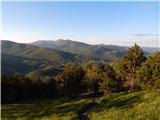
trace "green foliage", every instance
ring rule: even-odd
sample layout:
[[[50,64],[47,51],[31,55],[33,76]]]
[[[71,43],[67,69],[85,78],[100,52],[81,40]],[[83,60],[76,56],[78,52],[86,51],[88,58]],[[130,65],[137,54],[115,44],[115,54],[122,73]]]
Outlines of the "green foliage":
[[[135,44],[132,48],[130,48],[126,54],[120,61],[115,64],[117,64],[116,69],[117,73],[118,73],[122,80],[126,82],[126,86],[128,86],[132,92],[133,90],[134,92],[136,85],[136,74],[138,70],[141,66],[141,65],[146,59],[146,58],[143,53],[143,52],[139,46]]]
[[[81,81],[82,81],[84,77],[84,73],[83,69],[79,66],[75,64],[67,64],[64,70],[61,75],[61,81],[63,81],[64,93],[66,97],[73,98],[78,97],[76,96],[80,95],[80,89]]]
[[[99,91],[99,84],[101,80],[101,74],[102,76],[101,70],[98,66],[98,65],[91,63],[90,62],[87,66],[85,73],[85,77],[86,83],[88,86],[88,90],[91,92],[98,93]]]
[[[153,55],[148,57],[147,61],[144,63],[143,64],[138,73],[137,74],[137,80],[142,87],[142,88],[149,89],[160,89],[160,52],[158,52],[154,54]]]
[[[49,78],[49,79],[45,77],[45,79],[40,79],[36,81],[33,81],[25,77],[25,74],[21,74],[19,73],[14,76],[10,77],[11,76],[2,75],[1,82],[1,87],[2,103],[6,103],[15,102],[22,100],[32,99],[39,98],[44,98],[53,97],[55,96],[57,92],[56,87],[56,81],[54,80]]]
[[[108,96],[112,90],[113,91],[117,86],[115,85],[117,85],[115,77],[115,73],[113,69],[109,64],[105,64],[102,69],[102,73],[100,86],[100,90],[101,90],[105,93],[103,94]]]

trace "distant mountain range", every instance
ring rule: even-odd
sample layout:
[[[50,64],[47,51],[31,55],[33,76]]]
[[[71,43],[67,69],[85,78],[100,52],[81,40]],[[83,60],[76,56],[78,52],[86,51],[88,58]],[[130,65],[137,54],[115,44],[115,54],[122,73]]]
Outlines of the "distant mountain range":
[[[113,45],[92,45],[80,42],[69,40],[64,40],[60,39],[55,41],[51,40],[49,41],[41,40],[30,43],[31,44],[40,47],[45,48],[49,48],[58,50],[67,52],[81,55],[86,56],[93,57],[98,59],[107,60],[113,60],[117,59],[122,56],[126,52],[126,48],[124,47],[117,46]]]
[[[146,52],[151,53],[155,52],[160,51],[160,46],[159,48],[157,47],[142,47],[142,49]]]
[[[60,39],[55,41],[53,40],[40,40],[30,43],[30,44],[44,48],[48,48],[55,49],[67,52],[79,54],[83,55],[92,56],[102,59],[108,59],[112,60],[113,56],[115,58],[120,57],[130,48],[128,47],[112,45],[99,44],[97,45],[85,44],[87,43],[79,42],[70,40],[66,40]],[[142,47],[142,51],[143,50],[145,54],[149,54],[158,51],[160,51],[160,48],[158,47]]]
[[[46,75],[46,72],[54,75],[57,71],[61,71],[63,64],[68,62],[75,63],[81,63],[85,61],[93,60],[97,60],[110,61],[116,60],[123,56],[125,54],[129,47],[124,47],[112,45],[92,45],[80,42],[78,42],[70,40],[64,40],[60,39],[55,41],[51,40],[50,41],[42,40],[36,41],[29,44],[23,44],[5,40],[1,40],[1,58],[2,73],[13,74],[17,72],[31,73],[28,75],[30,76],[33,74],[42,74]],[[151,53],[160,50],[157,48],[143,48],[145,54]],[[56,71],[52,73],[51,71]],[[60,68],[59,70],[57,69]]]

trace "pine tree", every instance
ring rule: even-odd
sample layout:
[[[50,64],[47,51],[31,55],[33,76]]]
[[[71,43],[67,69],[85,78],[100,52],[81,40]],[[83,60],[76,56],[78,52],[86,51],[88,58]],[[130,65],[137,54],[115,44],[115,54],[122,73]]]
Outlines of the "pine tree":
[[[80,66],[73,64],[67,64],[65,68],[63,74],[62,72],[61,78],[63,81],[64,92],[65,96],[72,99],[73,98],[78,97],[76,96],[80,95],[80,89],[81,81],[82,81],[84,76],[84,72],[82,68]]]
[[[160,89],[160,52],[158,52],[152,55],[153,56],[148,57],[147,61],[144,63],[137,74],[137,80],[141,86],[142,88],[149,89]]]
[[[115,87],[116,83],[115,78],[115,73],[113,69],[109,64],[105,64],[102,69],[102,75],[101,80],[102,80],[100,84],[100,89],[103,91],[104,95],[109,96],[111,92]]]
[[[101,76],[101,72],[97,65],[95,64],[91,63],[87,65],[85,77],[86,83],[88,84],[88,88],[89,92],[92,92],[96,94],[99,92],[99,84]]]
[[[141,66],[141,65],[146,59],[142,50],[136,43],[132,48],[130,48],[123,58],[117,63],[119,65],[117,65],[118,67],[117,68],[118,72],[123,80],[127,83],[127,86],[129,86],[130,91],[134,91],[136,88],[136,74],[138,70]]]

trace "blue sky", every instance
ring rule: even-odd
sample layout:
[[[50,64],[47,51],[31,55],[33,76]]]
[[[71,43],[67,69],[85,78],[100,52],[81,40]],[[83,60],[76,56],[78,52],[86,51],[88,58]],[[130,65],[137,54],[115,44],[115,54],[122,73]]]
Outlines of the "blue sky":
[[[142,46],[154,47],[158,47],[159,41],[159,3],[157,2],[3,2],[1,6],[2,8],[2,39],[12,40],[13,41],[26,43],[38,40],[46,40],[69,39],[79,41],[91,44],[111,44],[129,46],[133,45],[135,42]]]

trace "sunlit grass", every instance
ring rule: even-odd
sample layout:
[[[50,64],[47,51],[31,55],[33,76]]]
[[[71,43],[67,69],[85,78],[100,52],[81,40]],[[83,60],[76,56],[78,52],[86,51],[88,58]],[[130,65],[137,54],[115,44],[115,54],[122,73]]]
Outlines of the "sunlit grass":
[[[90,111],[88,114],[90,119],[93,120],[146,120],[160,120],[160,91],[156,90],[158,91],[142,91],[130,93],[129,92],[125,92],[113,93],[111,97],[109,99],[105,97],[100,97],[95,100],[99,103],[99,107]],[[77,110],[81,108],[88,103],[92,101],[92,99],[90,98],[70,100],[65,99],[61,98],[57,98],[55,99],[51,99],[37,100],[20,102],[16,104],[6,104],[2,105],[2,120],[34,120],[32,119],[39,120],[78,120],[78,117]]]
[[[136,92],[125,94],[118,96],[108,99],[104,99],[100,102],[100,106],[99,109],[96,110],[91,112],[90,115],[90,119],[95,120],[160,120],[160,91],[143,91],[139,92]]]

